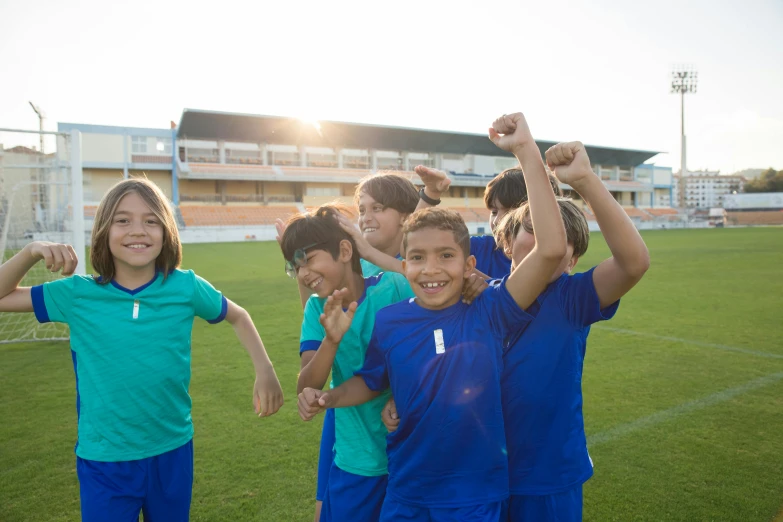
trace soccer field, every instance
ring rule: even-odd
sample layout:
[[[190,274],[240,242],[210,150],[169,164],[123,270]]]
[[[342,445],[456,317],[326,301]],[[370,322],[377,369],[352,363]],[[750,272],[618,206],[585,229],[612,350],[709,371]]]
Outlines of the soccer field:
[[[595,326],[589,338],[584,374],[585,422],[596,475],[585,485],[584,520],[783,521],[783,278],[783,228],[648,231],[643,234],[651,253],[652,267],[640,285],[623,300],[615,320]],[[183,267],[192,268],[252,314],[286,393],[286,404],[277,415],[260,421],[251,411],[252,365],[227,324],[211,326],[197,319],[193,334],[193,410],[196,458],[192,521],[309,521],[312,517],[321,420],[304,424],[296,413],[295,382],[299,367],[298,342],[301,311],[295,283],[285,276],[277,243],[186,245]],[[78,521],[79,502],[73,450],[76,434],[74,375],[67,343],[0,344],[0,521]],[[586,270],[609,254],[601,234],[593,234],[591,248],[576,268]]]

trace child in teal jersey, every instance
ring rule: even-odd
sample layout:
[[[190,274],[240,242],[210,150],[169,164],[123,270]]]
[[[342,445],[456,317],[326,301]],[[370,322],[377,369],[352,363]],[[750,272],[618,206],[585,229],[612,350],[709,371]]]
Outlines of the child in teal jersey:
[[[188,521],[193,477],[191,399],[189,395],[191,332],[195,316],[213,323],[227,320],[250,355],[256,371],[253,399],[259,417],[274,414],[283,404],[282,390],[250,315],[193,272],[179,270],[181,246],[172,210],[159,187],[144,179],[123,180],[108,191],[97,209],[92,235],[91,262],[98,276],[72,276],[30,288],[18,286],[25,274],[42,258],[49,270],[68,276],[74,272],[79,259],[71,246],[42,242],[31,243],[0,268],[0,312],[34,312],[38,321],[68,323],[77,387],[78,440],[76,450],[83,521],[111,520],[121,522],[136,521],[142,511],[146,520]]]
[[[349,209],[335,205],[326,205],[310,212],[294,216],[287,223],[280,242],[288,274],[297,279],[300,285],[314,292],[306,303],[300,339],[300,349],[302,369],[297,384],[299,390],[308,387],[322,389],[326,384],[331,371],[335,387],[350,378],[362,365],[377,311],[384,307],[412,297],[412,291],[403,275],[392,272],[383,272],[367,278],[363,277],[357,248],[351,235],[340,227],[336,218]],[[378,518],[385,494],[387,470],[386,445],[386,431],[381,421],[380,411],[388,397],[380,397],[375,401],[336,412],[334,422],[335,440],[331,447],[322,448],[321,458],[328,463],[333,446],[334,458],[326,477],[319,477],[319,488],[326,486],[321,496],[323,503],[320,515],[321,522],[349,520],[373,521]],[[342,306],[342,302],[352,303],[347,312],[353,319],[351,327],[341,335],[327,336],[326,318],[332,308]],[[324,439],[331,433],[324,431]]]

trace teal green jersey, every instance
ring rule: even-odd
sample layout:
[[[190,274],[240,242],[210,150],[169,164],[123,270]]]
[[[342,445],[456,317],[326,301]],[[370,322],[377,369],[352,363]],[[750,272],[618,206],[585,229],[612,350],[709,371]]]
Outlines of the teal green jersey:
[[[194,318],[199,317],[213,323],[223,321],[227,311],[227,300],[206,281],[190,271],[174,270],[165,279],[160,273],[149,283],[134,290],[127,289],[114,282],[99,284],[92,276],[73,276],[31,288],[35,315],[40,322],[68,323],[77,387],[78,441],[75,454],[84,459],[109,462],[136,460],[158,455],[184,445],[192,438],[191,401],[188,391],[191,374],[191,335]]]
[[[335,464],[344,471],[363,476],[379,476],[387,473],[386,438],[387,431],[381,420],[381,411],[389,397],[388,391],[375,399],[362,405],[335,409],[336,434],[335,451]],[[376,313],[383,307],[414,297],[413,293],[405,277],[400,274],[388,272],[365,278],[365,289],[350,328],[343,338],[337,350],[332,369],[332,387],[338,386],[350,378],[363,366],[366,352],[373,330]],[[319,321],[326,300],[314,295],[306,303],[300,339],[301,350],[316,349],[325,336],[325,332]]]
[[[377,275],[385,270],[372,263],[362,258],[360,261],[361,266],[363,275],[365,278]],[[401,260],[402,259],[401,255],[397,254],[396,258]]]

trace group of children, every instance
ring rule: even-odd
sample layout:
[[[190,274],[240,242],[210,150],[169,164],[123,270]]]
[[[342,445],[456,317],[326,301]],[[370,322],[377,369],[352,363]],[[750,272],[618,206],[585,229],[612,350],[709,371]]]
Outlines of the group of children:
[[[570,521],[582,518],[582,485],[592,474],[582,415],[581,374],[590,324],[613,317],[621,299],[642,277],[649,266],[648,250],[633,224],[593,171],[582,143],[560,143],[546,152],[546,160],[555,177],[549,176],[522,113],[496,119],[489,133],[495,145],[516,155],[521,168],[504,172],[488,185],[485,199],[494,236],[471,238],[459,213],[435,208],[448,182],[443,173],[422,167],[415,169],[424,183],[416,201],[411,182],[395,174],[376,175],[357,186],[358,232],[337,205],[326,206],[279,224],[280,242],[289,274],[298,280],[305,308],[300,341],[302,368],[297,384],[299,414],[305,421],[326,410],[319,463],[316,521],[352,520],[467,521]],[[570,274],[589,244],[589,229],[583,213],[570,199],[559,198],[559,182],[572,187],[591,207],[613,256],[584,273]],[[331,370],[331,386],[324,390]]]
[[[484,195],[494,236],[471,237],[459,213],[436,208],[450,181],[443,172],[421,166],[415,169],[425,186],[417,190],[410,180],[392,173],[363,179],[355,192],[360,228],[355,227],[348,208],[330,204],[276,223],[287,274],[297,280],[304,313],[300,338],[301,371],[297,383],[299,414],[306,421],[325,410],[318,470],[316,521],[456,521],[581,520],[582,484],[593,474],[582,419],[581,373],[590,324],[613,317],[620,300],[641,278],[650,264],[647,249],[632,222],[593,172],[583,146],[578,142],[559,144],[546,152],[549,175],[522,113],[498,117],[488,132],[492,142],[517,157],[521,168],[504,171],[489,184]],[[181,247],[171,205],[159,189],[144,178],[118,182],[103,198],[95,216],[90,257],[96,276],[72,276],[78,260],[71,246],[42,242],[31,243],[0,267],[0,312],[34,312],[37,320],[68,323],[77,391],[78,440],[76,450],[83,521],[136,521],[141,511],[145,520],[188,521],[193,479],[193,429],[189,394],[191,331],[195,316],[213,323],[229,321],[257,371],[252,400],[258,416],[273,415],[283,404],[282,390],[250,315],[191,271],[180,270]],[[585,273],[570,273],[587,248],[589,233],[584,216],[571,200],[559,198],[559,181],[579,193],[591,207],[613,256]],[[37,261],[68,277],[30,288],[18,285]]]

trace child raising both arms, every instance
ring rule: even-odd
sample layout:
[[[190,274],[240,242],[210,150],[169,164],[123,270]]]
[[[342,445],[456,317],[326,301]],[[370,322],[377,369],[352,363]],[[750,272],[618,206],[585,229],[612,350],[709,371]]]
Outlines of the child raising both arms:
[[[256,374],[253,395],[254,407],[260,418],[276,413],[283,403],[282,390],[263,344],[249,314],[191,271],[180,270],[181,244],[170,204],[157,186],[144,178],[120,181],[106,193],[97,210],[92,235],[91,262],[98,276],[72,275],[79,259],[71,246],[42,242],[31,242],[0,268],[0,312],[34,312],[38,321],[68,323],[77,390],[78,441],[75,447],[83,521],[136,522],[141,511],[145,520],[188,521],[193,480],[193,427],[189,394],[192,326],[195,316],[214,324],[227,319],[252,359]],[[25,274],[41,259],[52,272],[62,271],[65,278],[30,288],[18,286]]]

